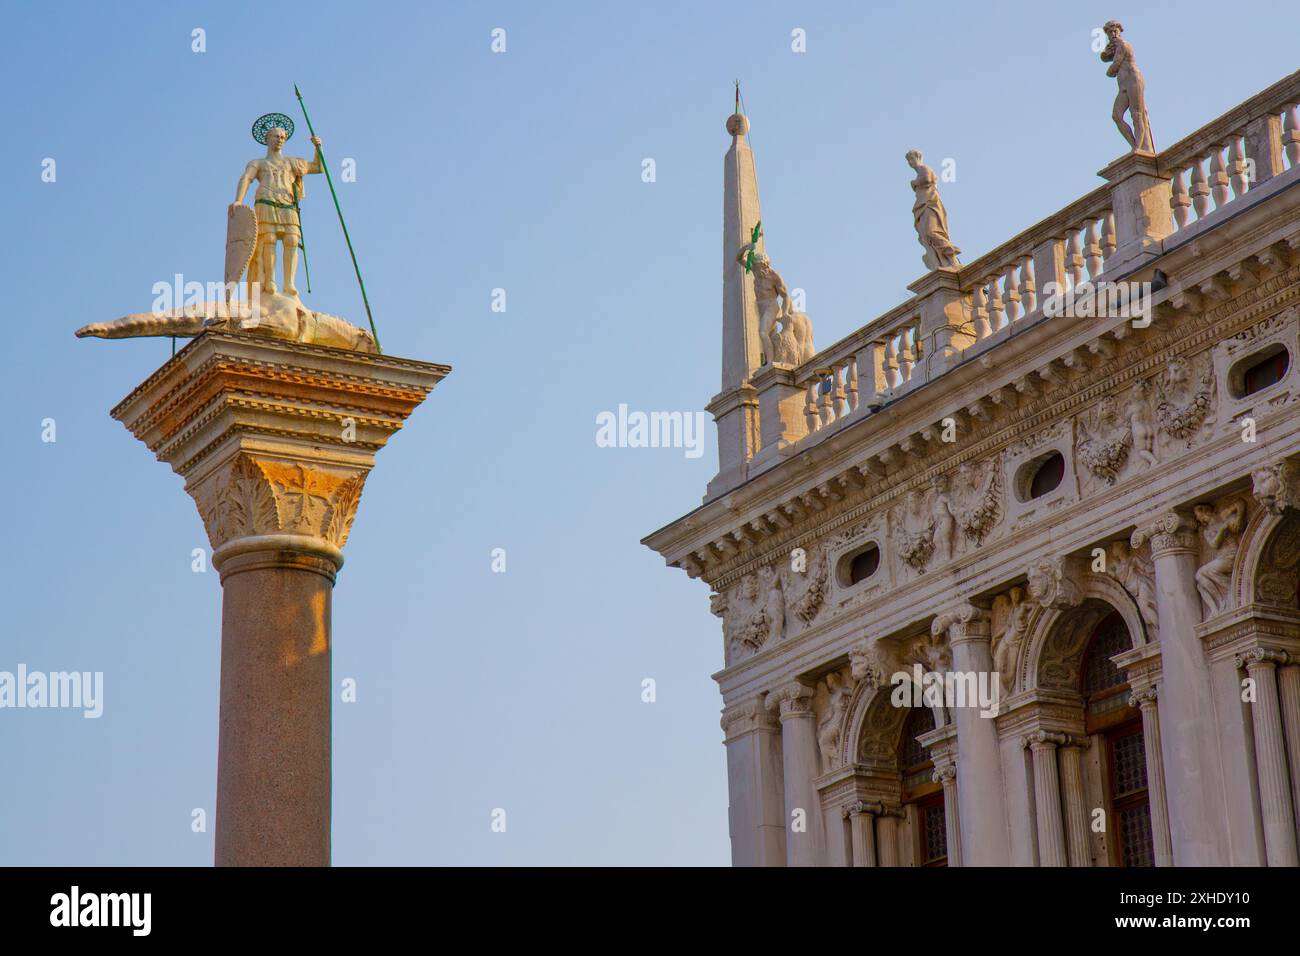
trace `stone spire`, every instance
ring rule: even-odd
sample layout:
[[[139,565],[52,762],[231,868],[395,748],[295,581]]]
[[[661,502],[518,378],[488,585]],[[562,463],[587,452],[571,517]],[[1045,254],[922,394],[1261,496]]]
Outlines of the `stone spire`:
[[[748,379],[761,363],[757,302],[752,278],[737,261],[738,251],[748,242],[761,218],[754,156],[745,138],[750,121],[740,112],[737,93],[737,108],[725,122],[732,141],[724,160],[724,223],[722,249],[723,329],[721,391],[707,406],[718,427],[719,472],[708,486],[706,501],[742,483],[745,476],[745,465],[759,448],[757,394]],[[763,252],[765,243],[760,235],[754,250],[755,254]]]

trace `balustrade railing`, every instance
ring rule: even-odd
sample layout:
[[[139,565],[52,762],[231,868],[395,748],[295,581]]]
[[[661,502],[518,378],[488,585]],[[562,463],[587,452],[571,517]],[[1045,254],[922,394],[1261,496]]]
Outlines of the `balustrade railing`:
[[[1051,294],[1067,295],[1104,277],[1116,251],[1128,237],[1118,235],[1110,185],[1104,185],[957,271],[958,301],[967,320],[958,328],[948,325],[946,349],[963,351],[1018,325],[1041,319]],[[1172,226],[1176,234],[1248,194],[1261,183],[1294,169],[1300,162],[1300,75],[1298,71],[1157,155],[1158,176],[1169,178]],[[920,299],[904,303],[816,355],[796,371],[795,386],[803,391],[808,434],[820,432],[868,407],[877,407],[951,367],[951,362],[938,364],[934,372],[927,360],[938,347],[923,332]]]

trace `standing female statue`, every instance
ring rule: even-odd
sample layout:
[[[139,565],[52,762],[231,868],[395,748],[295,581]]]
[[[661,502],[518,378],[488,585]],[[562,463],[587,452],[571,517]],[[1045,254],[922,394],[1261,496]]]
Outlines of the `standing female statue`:
[[[949,236],[948,216],[937,189],[937,178],[933,170],[924,164],[921,151],[913,149],[906,154],[906,160],[917,173],[911,184],[916,196],[913,208],[914,222],[919,241],[925,250],[923,262],[928,269],[953,268],[960,264],[957,257],[961,250],[952,243]]]

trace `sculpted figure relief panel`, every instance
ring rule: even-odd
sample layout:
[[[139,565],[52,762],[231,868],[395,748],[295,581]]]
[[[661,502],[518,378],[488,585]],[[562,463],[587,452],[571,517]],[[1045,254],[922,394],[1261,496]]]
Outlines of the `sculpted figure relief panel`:
[[[1216,400],[1214,364],[1210,351],[1191,357],[1173,356],[1162,372],[1151,378],[1140,381],[1125,391],[1106,395],[1076,418],[1076,451],[1081,494],[1087,495],[1138,475],[1161,462],[1173,459],[1212,436]]]
[[[727,660],[728,664],[735,663],[815,622],[823,609],[828,588],[829,565],[825,548],[817,545],[810,554],[802,549],[796,549],[788,562],[766,565],[746,575],[724,592],[711,595],[711,611],[723,620]]]

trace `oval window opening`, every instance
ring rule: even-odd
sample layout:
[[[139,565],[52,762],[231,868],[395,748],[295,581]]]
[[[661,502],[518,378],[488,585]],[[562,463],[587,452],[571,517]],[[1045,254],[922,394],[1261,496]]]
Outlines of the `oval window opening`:
[[[1064,475],[1064,457],[1057,451],[1047,458],[1038,466],[1033,475],[1029,487],[1029,498],[1034,499],[1044,496],[1057,488],[1062,482]]]
[[[1235,376],[1230,376],[1233,385],[1240,385],[1232,389],[1235,397],[1239,398],[1251,395],[1280,382],[1289,369],[1289,355],[1284,346],[1277,345],[1270,349],[1246,359],[1237,368],[1245,367],[1238,380]]]
[[[855,555],[850,562],[848,572],[849,584],[853,585],[868,578],[874,574],[878,568],[880,555],[878,547],[874,545]]]

